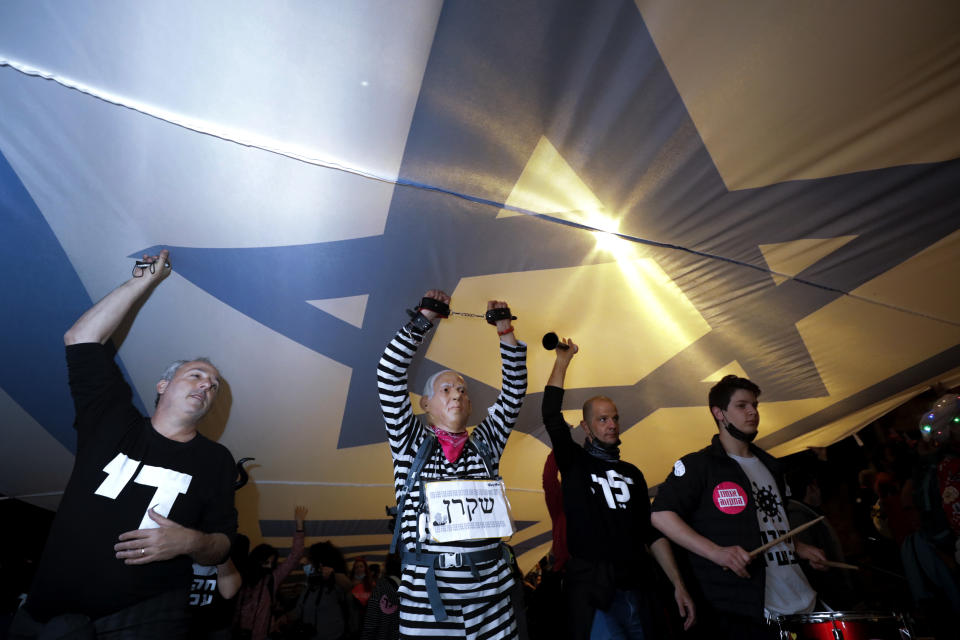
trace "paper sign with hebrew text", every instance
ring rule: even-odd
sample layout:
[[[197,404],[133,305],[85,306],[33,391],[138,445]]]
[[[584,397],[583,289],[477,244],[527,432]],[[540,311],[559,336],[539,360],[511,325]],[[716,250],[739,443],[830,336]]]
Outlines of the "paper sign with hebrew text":
[[[449,542],[478,539],[509,537],[514,534],[514,525],[509,503],[502,480],[448,480],[425,483],[425,488],[431,537],[438,542]]]

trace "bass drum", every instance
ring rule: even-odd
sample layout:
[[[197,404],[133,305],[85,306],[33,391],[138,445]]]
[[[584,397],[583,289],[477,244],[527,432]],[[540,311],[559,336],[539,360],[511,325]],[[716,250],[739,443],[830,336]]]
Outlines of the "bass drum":
[[[868,612],[814,612],[806,614],[779,616],[774,623],[779,629],[781,640],[910,640],[914,638],[909,622],[901,614]]]

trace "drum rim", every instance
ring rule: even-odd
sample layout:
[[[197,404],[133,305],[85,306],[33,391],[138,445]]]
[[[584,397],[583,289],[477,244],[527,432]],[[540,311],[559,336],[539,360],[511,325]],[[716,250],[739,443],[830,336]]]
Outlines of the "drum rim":
[[[839,621],[871,621],[894,620],[902,620],[903,614],[891,611],[821,611],[798,614],[782,615],[775,617],[775,622],[816,622]]]

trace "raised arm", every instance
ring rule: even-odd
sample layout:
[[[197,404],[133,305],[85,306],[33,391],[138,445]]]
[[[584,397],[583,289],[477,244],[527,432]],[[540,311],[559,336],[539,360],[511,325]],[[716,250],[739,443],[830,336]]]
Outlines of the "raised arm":
[[[502,342],[514,347],[518,346],[518,341],[514,333],[514,329],[510,317],[505,319],[497,320],[495,324],[498,334]],[[495,309],[509,309],[509,305],[504,301],[490,300],[487,305],[488,311]]]
[[[578,352],[579,347],[569,337],[560,342],[568,349],[556,348],[555,362],[545,388],[541,408],[542,418],[553,448],[557,463],[561,470],[565,468],[569,462],[570,456],[569,451],[574,445],[570,427],[564,419],[562,414],[563,388],[567,369],[574,355]]]
[[[440,318],[439,314],[429,309],[421,309],[416,316],[397,332],[393,339],[387,344],[378,364],[377,373],[379,399],[393,455],[397,456],[407,443],[407,439],[413,435],[409,433],[404,434],[405,428],[413,422],[414,418],[410,401],[408,383],[408,369],[413,358],[423,340],[425,334]],[[423,295],[449,304],[450,297],[440,290],[429,290]]]
[[[146,268],[138,269],[140,275],[129,279],[111,292],[83,314],[65,334],[64,339],[66,345],[86,343],[106,343],[135,304],[144,297],[160,282],[169,275],[169,252],[165,248],[159,255],[151,257],[144,255],[143,260],[155,264],[156,268],[152,271]]]
[[[547,386],[552,386],[560,388],[564,387],[565,378],[566,372],[573,357],[579,351],[579,347],[569,337],[560,341],[555,351],[555,362],[547,382]],[[559,345],[567,345],[566,350]]]
[[[295,531],[292,540],[292,545],[290,551],[284,561],[274,569],[273,573],[274,577],[274,589],[276,590],[283,581],[299,564],[304,552],[305,540],[305,519],[308,509],[304,506],[295,506]]]
[[[492,449],[497,459],[501,454],[511,431],[518,419],[527,388],[526,345],[518,341],[510,317],[495,321],[495,326],[499,339],[501,363],[501,390],[494,405],[487,410],[488,416],[476,427]],[[490,300],[487,305],[488,311],[496,309],[510,309],[505,301]]]

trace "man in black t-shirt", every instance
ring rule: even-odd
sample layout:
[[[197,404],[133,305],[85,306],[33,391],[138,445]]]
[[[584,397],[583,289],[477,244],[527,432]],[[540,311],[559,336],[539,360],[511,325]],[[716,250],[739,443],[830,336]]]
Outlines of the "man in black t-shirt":
[[[817,597],[800,569],[799,559],[807,560],[814,569],[826,569],[826,558],[821,550],[791,539],[781,542],[759,555],[750,552],[788,532],[789,526],[784,508],[786,494],[781,467],[778,460],[753,444],[760,422],[758,407],[759,386],[747,379],[728,374],[709,391],[708,404],[719,431],[708,447],[680,458],[660,488],[652,507],[652,523],[686,551],[702,597],[701,620],[711,639],[749,640],[777,638],[777,631],[764,620],[813,610]]]
[[[619,417],[615,404],[607,397],[593,397],[584,404],[581,426],[587,434],[583,448],[575,443],[561,413],[565,373],[578,346],[567,338],[556,350],[556,360],[544,392],[542,414],[560,473],[570,558],[566,565],[565,591],[570,635],[574,638],[656,638],[664,634],[660,611],[653,598],[654,569],[646,549],[646,545],[673,585],[676,604],[688,630],[695,620],[694,604],[685,587],[675,562],[669,541],[651,526],[648,490],[644,477],[638,468],[619,458]]]
[[[154,267],[142,269],[82,315],[65,335],[70,388],[76,411],[77,449],[74,467],[53,523],[31,592],[10,628],[10,638],[57,637],[84,638],[179,638],[185,631],[192,562],[215,565],[226,558],[236,527],[233,493],[234,462],[228,450],[197,433],[197,424],[211,408],[220,384],[219,371],[206,360],[173,362],[157,385],[156,411],[151,419],[144,416],[132,405],[132,394],[106,344],[123,319],[170,273],[167,250],[147,260]]]

